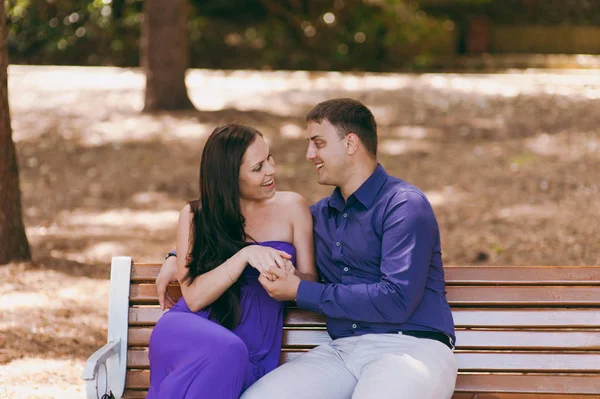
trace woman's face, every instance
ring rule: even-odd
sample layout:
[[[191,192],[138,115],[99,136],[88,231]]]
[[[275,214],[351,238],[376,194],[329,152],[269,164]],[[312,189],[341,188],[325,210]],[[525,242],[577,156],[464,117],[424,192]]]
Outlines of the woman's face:
[[[240,197],[249,200],[258,200],[270,198],[275,195],[275,164],[270,152],[269,146],[262,137],[256,136],[254,142],[249,146],[244,155],[240,169],[239,178]]]

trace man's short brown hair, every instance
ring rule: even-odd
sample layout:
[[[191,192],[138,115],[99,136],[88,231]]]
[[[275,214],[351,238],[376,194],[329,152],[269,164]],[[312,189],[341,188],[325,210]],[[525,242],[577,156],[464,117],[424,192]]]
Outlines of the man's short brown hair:
[[[306,123],[312,122],[321,123],[325,120],[329,121],[337,130],[342,139],[350,133],[355,133],[364,145],[369,154],[376,158],[378,141],[377,136],[377,126],[373,115],[367,107],[358,101],[347,98],[340,98],[322,102],[318,104],[306,115]]]

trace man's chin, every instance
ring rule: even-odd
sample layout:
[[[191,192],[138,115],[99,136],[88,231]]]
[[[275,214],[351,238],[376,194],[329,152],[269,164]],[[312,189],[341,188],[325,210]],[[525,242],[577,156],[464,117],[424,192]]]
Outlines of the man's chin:
[[[326,178],[324,177],[318,176],[317,181],[319,185],[331,186],[335,186],[335,183],[334,183],[330,181]]]

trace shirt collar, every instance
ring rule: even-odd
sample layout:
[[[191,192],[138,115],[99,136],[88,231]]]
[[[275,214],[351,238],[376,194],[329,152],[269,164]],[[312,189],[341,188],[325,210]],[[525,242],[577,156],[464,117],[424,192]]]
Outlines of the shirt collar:
[[[353,196],[368,209],[374,201],[376,196],[384,184],[387,179],[388,175],[380,163],[371,175],[349,198],[349,200]],[[339,187],[336,188],[331,195],[328,202],[329,206],[334,208],[341,212],[345,208],[345,203]]]

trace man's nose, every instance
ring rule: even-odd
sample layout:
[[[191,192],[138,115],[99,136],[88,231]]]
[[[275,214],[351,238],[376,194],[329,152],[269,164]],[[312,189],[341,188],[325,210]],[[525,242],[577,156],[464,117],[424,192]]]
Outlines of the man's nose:
[[[315,158],[315,153],[313,147],[312,149],[312,145],[309,144],[309,145],[306,152],[306,160],[310,160],[309,161]]]

